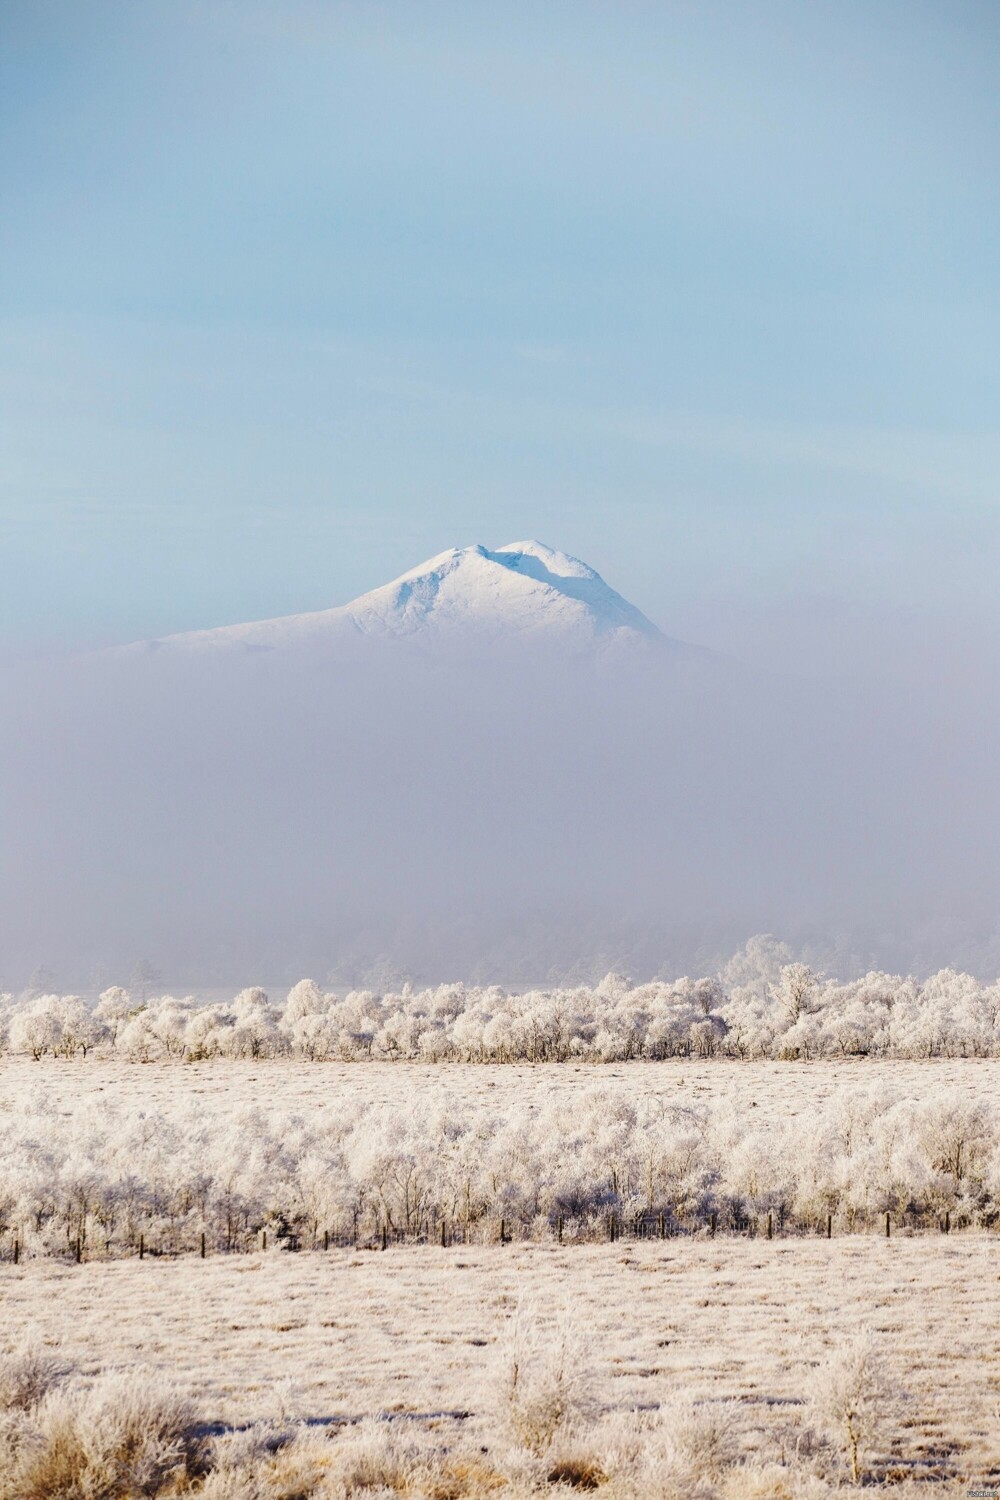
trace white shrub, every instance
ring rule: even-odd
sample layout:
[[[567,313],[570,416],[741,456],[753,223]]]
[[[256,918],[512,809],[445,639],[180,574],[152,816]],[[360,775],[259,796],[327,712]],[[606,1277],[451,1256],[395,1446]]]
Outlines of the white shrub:
[[[738,1431],[739,1407],[736,1402],[679,1403],[668,1409],[663,1415],[668,1441],[668,1450],[676,1466],[695,1477],[717,1479],[738,1460],[739,1452]]]
[[[57,1383],[66,1370],[63,1364],[34,1344],[28,1344],[14,1353],[0,1355],[0,1412],[26,1412],[34,1408]]]
[[[15,1442],[10,1443],[0,1479],[0,1500],[133,1500],[159,1495],[168,1484],[181,1485],[198,1467],[200,1445],[194,1433],[194,1413],[188,1402],[170,1388],[137,1381],[133,1373],[105,1374],[89,1388],[51,1389],[34,1411]]]
[[[840,1342],[813,1373],[810,1384],[811,1406],[817,1422],[843,1450],[849,1462],[852,1482],[859,1485],[863,1474],[865,1459],[871,1449],[889,1429],[900,1394],[889,1373],[880,1344],[869,1330]]]
[[[543,1329],[537,1318],[521,1308],[500,1345],[501,1366],[498,1383],[499,1413],[517,1443],[537,1457],[547,1453],[555,1439],[576,1431],[581,1424],[593,1418],[596,1410],[594,1374],[586,1343],[564,1316],[551,1329]]]

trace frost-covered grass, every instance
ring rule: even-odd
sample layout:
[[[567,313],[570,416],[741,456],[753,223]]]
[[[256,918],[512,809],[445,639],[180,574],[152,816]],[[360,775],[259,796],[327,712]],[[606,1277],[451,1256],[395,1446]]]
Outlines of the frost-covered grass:
[[[962,1104],[984,1103],[1000,1096],[1000,1058],[881,1059],[874,1069],[862,1058],[816,1060],[797,1068],[778,1062],[677,1058],[638,1066],[576,1062],[485,1067],[463,1063],[386,1065],[329,1060],[318,1064],[286,1056],[271,1066],[262,1061],[217,1059],[188,1062],[177,1060],[134,1066],[122,1057],[28,1059],[10,1055],[0,1058],[0,1107],[16,1114],[34,1097],[46,1097],[61,1116],[83,1104],[113,1103],[175,1114],[190,1107],[211,1123],[253,1105],[304,1112],[312,1119],[333,1118],[343,1106],[385,1108],[408,1104],[428,1106],[445,1099],[465,1107],[487,1103],[503,1114],[515,1108],[533,1115],[548,1104],[571,1106],[598,1087],[625,1101],[651,1095],[701,1106],[717,1104],[747,1120],[762,1125],[807,1119],[849,1090],[882,1088],[891,1095],[916,1099],[943,1098]]]
[[[610,1497],[803,1500],[852,1489],[850,1472],[895,1494],[959,1495],[1000,1480],[1000,1362],[995,1335],[999,1264],[995,1240],[973,1233],[958,1237],[768,1242],[687,1240],[630,1246],[526,1245],[310,1255],[284,1253],[194,1261],[120,1262],[67,1266],[48,1260],[0,1269],[5,1351],[36,1350],[25,1378],[0,1376],[1,1440],[38,1456],[50,1443],[79,1466],[78,1488],[12,1490],[9,1459],[0,1495],[201,1493],[215,1500],[301,1496],[517,1496],[594,1488]],[[121,1434],[143,1430],[146,1411],[151,1444],[138,1450],[173,1474],[169,1487],[85,1489],[81,1453],[110,1470],[137,1459]],[[854,1443],[844,1414],[859,1407]]]
[[[200,1493],[208,1500],[524,1496],[593,1489],[611,1500],[809,1500],[863,1483],[945,1496],[1000,1483],[1000,1233],[983,1228],[998,1199],[1000,1061],[745,1063],[687,1059],[615,1066],[308,1063],[291,1059],[133,1065],[122,1059],[0,1059],[0,1356],[0,1467],[0,1500]],[[418,1226],[436,1211],[470,1233],[470,1244],[393,1244],[385,1251],[321,1246],[323,1223],[404,1221],[408,1205]],[[663,1241],[608,1240],[605,1215],[650,1203],[682,1232]],[[732,1203],[786,1225],[773,1240],[729,1233]],[[148,1249],[188,1248],[186,1257],[136,1254],[140,1232]],[[938,1233],[933,1215],[950,1204],[954,1233]],[[879,1232],[886,1201],[896,1217],[889,1242]],[[909,1231],[919,1206],[931,1214],[926,1234]],[[721,1215],[715,1239],[703,1227],[711,1204]],[[835,1237],[818,1234],[830,1205]],[[69,1248],[82,1228],[81,1265]],[[496,1243],[501,1216],[512,1240]]]
[[[0,1258],[48,1255],[95,1258],[198,1250],[244,1252],[280,1238],[308,1249],[337,1239],[440,1238],[442,1221],[447,1237],[487,1244],[506,1237],[583,1243],[644,1224],[649,1232],[704,1233],[714,1214],[718,1233],[762,1231],[770,1214],[775,1230],[789,1234],[842,1233],[875,1230],[889,1212],[898,1230],[937,1230],[948,1214],[954,1231],[1000,1224],[1000,1061],[987,1059],[954,1062],[784,1065],[677,1061],[612,1068],[566,1065],[488,1069],[472,1066],[305,1065],[294,1062],[129,1065],[116,1060],[4,1059],[0,1067]]]

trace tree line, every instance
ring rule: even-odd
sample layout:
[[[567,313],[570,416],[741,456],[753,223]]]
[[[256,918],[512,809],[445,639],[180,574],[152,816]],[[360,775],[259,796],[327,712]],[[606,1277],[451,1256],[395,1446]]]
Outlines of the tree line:
[[[299,982],[277,1003],[260,987],[243,988],[230,1002],[205,1004],[195,997],[149,996],[123,987],[110,987],[93,1007],[71,994],[0,995],[0,1047],[35,1059],[111,1054],[131,1061],[282,1058],[483,1063],[656,1060],[682,1056],[758,1059],[993,1057],[1000,1055],[1000,982],[987,983],[948,968],[923,979],[876,971],[845,981],[819,974],[769,939],[754,939],[714,976],[636,982],[612,973],[597,984],[511,992],[500,987],[457,984],[331,993],[309,978]]]

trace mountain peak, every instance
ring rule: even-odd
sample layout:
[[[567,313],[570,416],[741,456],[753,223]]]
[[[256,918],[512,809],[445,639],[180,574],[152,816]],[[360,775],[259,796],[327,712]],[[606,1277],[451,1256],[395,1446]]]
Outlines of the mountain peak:
[[[666,642],[660,631],[635,607],[609,587],[595,570],[573,556],[529,539],[492,550],[480,544],[448,549],[345,605],[322,611],[171,636],[147,646],[213,649],[279,650],[295,646],[336,644],[363,636],[456,644],[468,639],[479,645],[490,639],[551,639],[582,647],[602,646],[612,642]]]
[[[502,559],[510,558],[509,567],[520,569],[533,562],[542,565],[550,576],[560,578],[584,578],[602,581],[594,570],[578,559],[535,540],[508,544],[498,549],[496,555]]]
[[[504,635],[554,631],[596,638],[625,633],[659,639],[661,633],[640,612],[609,587],[596,571],[576,558],[531,539],[492,550],[479,544],[442,553],[343,608],[362,633],[408,635],[425,628]]]

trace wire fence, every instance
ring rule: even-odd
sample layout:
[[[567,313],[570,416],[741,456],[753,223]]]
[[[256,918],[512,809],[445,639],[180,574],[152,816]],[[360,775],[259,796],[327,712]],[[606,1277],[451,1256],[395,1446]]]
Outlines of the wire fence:
[[[831,1213],[808,1223],[779,1213],[745,1214],[734,1212],[696,1216],[662,1212],[629,1216],[612,1213],[582,1221],[558,1215],[541,1234],[537,1225],[503,1219],[468,1221],[431,1216],[408,1228],[368,1217],[332,1227],[275,1225],[232,1229],[226,1234],[183,1231],[139,1232],[118,1236],[91,1229],[67,1234],[65,1245],[37,1244],[17,1229],[0,1230],[0,1260],[17,1265],[30,1259],[56,1259],[70,1263],[126,1259],[157,1260],[193,1257],[202,1258],[272,1252],[388,1251],[400,1247],[456,1247],[542,1243],[573,1246],[674,1240],[715,1240],[752,1239],[792,1241],[850,1236],[907,1237],[947,1234],[984,1226],[946,1212],[932,1222],[927,1215],[886,1213],[842,1220]]]

